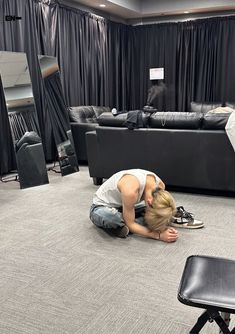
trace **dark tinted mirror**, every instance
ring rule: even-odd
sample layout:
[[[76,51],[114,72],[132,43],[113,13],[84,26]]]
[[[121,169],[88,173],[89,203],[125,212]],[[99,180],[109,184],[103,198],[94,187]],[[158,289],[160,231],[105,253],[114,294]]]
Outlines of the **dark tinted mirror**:
[[[16,157],[17,168],[21,188],[25,188],[48,183],[48,178],[44,154],[41,139],[38,119],[34,99],[30,75],[26,54],[24,53],[0,51],[0,73],[5,99],[6,107],[8,114],[11,131]]]
[[[59,66],[55,57],[40,55],[38,57],[43,82],[45,98],[45,107],[49,116],[53,132],[54,139],[57,149],[58,155],[58,159],[62,176],[75,172],[79,170],[78,164],[73,142],[68,113],[68,108],[66,105],[63,93],[62,84],[61,85]]]

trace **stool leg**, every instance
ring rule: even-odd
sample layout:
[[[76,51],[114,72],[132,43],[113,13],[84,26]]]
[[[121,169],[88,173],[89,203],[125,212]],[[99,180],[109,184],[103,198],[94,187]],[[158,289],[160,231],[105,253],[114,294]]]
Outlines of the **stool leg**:
[[[229,329],[230,319],[231,321],[230,314],[231,313],[222,312],[221,311],[221,316],[222,318],[226,324]],[[222,333],[221,329],[219,334],[223,334]]]
[[[208,314],[210,315],[211,319],[215,320],[216,322],[220,328],[223,334],[231,334],[231,333],[228,327],[218,311],[208,311],[207,309]]]
[[[202,329],[202,328],[206,323],[209,319],[209,315],[208,315],[207,311],[204,311],[198,319],[196,323],[192,329],[190,330],[189,334],[199,334],[201,329]]]

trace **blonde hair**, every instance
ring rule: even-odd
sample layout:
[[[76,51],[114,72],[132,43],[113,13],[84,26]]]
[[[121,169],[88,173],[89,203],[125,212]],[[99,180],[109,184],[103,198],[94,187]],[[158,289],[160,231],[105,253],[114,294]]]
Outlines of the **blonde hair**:
[[[159,231],[164,230],[169,223],[172,216],[175,214],[176,210],[176,206],[175,201],[171,194],[168,191],[164,190],[158,190],[157,192],[153,193],[153,201],[151,206],[147,208],[145,214],[144,219],[147,226],[150,230],[155,231]]]

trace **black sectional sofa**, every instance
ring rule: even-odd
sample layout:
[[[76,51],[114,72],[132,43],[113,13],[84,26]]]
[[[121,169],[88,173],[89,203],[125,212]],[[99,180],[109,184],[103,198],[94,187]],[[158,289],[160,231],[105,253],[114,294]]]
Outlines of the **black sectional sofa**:
[[[224,129],[230,113],[212,113],[208,111],[219,106],[214,104],[207,104],[191,103],[191,111],[186,113],[174,112],[159,112],[149,115],[144,114],[148,119],[147,127],[130,130],[125,126],[127,114],[121,114],[115,117],[110,113],[104,113],[97,118],[99,125],[94,131],[86,132],[86,138],[89,172],[95,184],[101,184],[103,180],[120,170],[132,168],[143,168],[157,173],[164,181],[168,187],[182,188],[234,193],[235,189],[235,153]]]

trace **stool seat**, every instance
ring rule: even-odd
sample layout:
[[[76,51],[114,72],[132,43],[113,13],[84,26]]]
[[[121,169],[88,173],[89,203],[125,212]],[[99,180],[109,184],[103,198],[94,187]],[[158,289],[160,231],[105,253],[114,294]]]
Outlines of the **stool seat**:
[[[184,304],[195,307],[206,309],[206,311],[201,318],[199,322],[190,333],[199,333],[200,329],[203,327],[207,320],[215,320],[221,328],[223,333],[231,333],[225,326],[219,312],[231,313],[235,313],[235,261],[223,258],[204,256],[194,255],[187,258],[184,270],[182,276],[178,293],[178,300]]]

